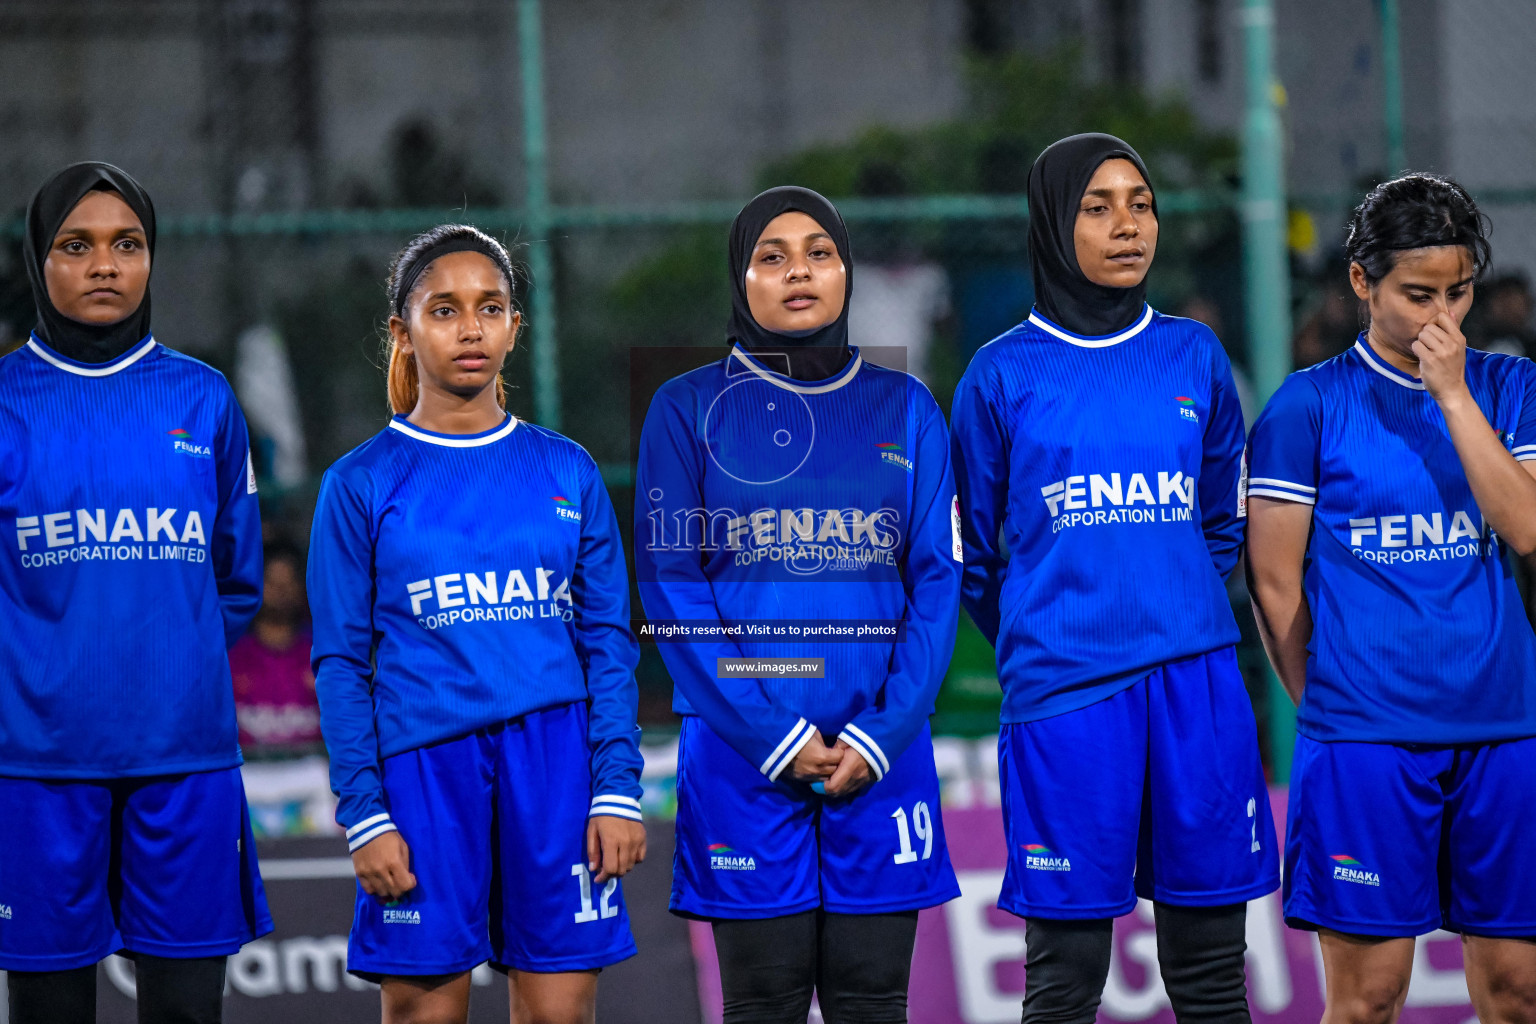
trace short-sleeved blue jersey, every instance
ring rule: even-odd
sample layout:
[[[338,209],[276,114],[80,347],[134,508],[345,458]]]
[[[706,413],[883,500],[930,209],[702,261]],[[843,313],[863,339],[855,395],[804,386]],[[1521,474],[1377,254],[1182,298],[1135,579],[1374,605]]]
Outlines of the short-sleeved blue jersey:
[[[1290,376],[1269,402],[1254,428],[1250,446],[1248,495],[1314,505],[1303,586],[1314,623],[1298,728],[1313,739],[1410,743],[1468,743],[1536,735],[1536,639],[1526,618],[1501,544],[1480,513],[1439,407],[1420,381],[1397,370],[1373,351],[1363,334],[1350,351]],[[1526,359],[1468,350],[1465,375],[1470,392],[1503,444],[1520,460],[1536,460],[1536,365]]]
[[[636,490],[636,557],[641,597],[652,623],[714,622],[743,627],[741,633],[712,640],[659,644],[675,685],[675,710],[697,715],[762,773],[776,780],[818,728],[857,749],[879,779],[924,729],[953,650],[961,569],[957,512],[942,413],[926,387],[909,374],[866,363],[856,348],[843,370],[823,382],[790,380],[738,346],[729,357],[668,381],[655,395],[642,432]],[[733,677],[722,673],[718,659],[742,657],[823,658],[822,677]],[[902,634],[842,638],[764,639],[750,630],[795,620],[843,620],[835,629],[898,629]]]
[[[35,337],[0,361],[0,520],[6,531],[0,563],[0,775],[41,778],[105,778],[185,773],[233,767],[241,762],[226,646],[242,634],[260,604],[262,565],[259,508],[244,421],[230,387],[220,373],[147,337],[112,362],[89,364],[67,359]]]
[[[392,827],[380,780],[380,760],[544,708],[589,701],[593,813],[639,819],[638,697],[633,673],[639,650],[630,629],[628,577],[616,519],[598,468],[586,451],[563,436],[509,416],[501,426],[477,435],[442,435],[413,426],[403,416],[332,466],[323,479],[312,530],[308,577],[314,621],[313,663],[340,824],[347,828],[353,849]]]
[[[1231,645],[1239,638],[1223,582],[1237,562],[1244,533],[1239,484],[1244,430],[1229,363],[1213,332],[1194,320],[1165,316],[1147,307],[1135,325],[1111,337],[1083,337],[1053,324],[1038,313],[978,351],[957,389],[952,408],[952,439],[965,542],[964,606],[997,650],[1005,723],[1027,722],[1081,709],[1115,694],[1160,665]]]

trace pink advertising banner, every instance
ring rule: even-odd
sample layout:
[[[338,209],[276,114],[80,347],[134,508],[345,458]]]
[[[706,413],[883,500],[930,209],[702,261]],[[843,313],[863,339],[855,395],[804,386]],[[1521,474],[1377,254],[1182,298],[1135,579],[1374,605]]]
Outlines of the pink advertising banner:
[[[1014,1024],[1019,1020],[1024,986],[1025,922],[995,907],[1007,855],[998,808],[978,807],[944,811],[945,831],[963,895],[944,906],[922,912],[912,973],[909,1019],[916,1024]],[[1250,904],[1247,929],[1249,993],[1255,1024],[1311,1024],[1322,1018],[1323,976],[1315,935],[1285,926],[1278,893]],[[1151,904],[1145,902],[1116,922],[1114,951],[1099,1020],[1172,1024],[1174,1019],[1158,973]],[[1420,939],[1402,1024],[1468,1024],[1475,1020],[1464,979],[1459,938],[1442,931]],[[718,1024],[721,1010],[718,972],[709,925],[696,922],[691,926],[704,1022]],[[1276,822],[1284,823],[1285,790],[1272,790]]]

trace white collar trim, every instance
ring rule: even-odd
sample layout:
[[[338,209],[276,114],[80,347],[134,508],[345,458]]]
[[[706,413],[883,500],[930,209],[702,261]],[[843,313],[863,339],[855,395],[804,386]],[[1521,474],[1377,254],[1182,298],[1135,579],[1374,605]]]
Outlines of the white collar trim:
[[[1152,319],[1153,311],[1150,305],[1144,305],[1143,314],[1135,324],[1118,334],[1106,336],[1085,336],[1074,334],[1048,321],[1032,309],[1028,318],[1028,322],[1059,339],[1081,347],[1094,348],[1108,347],[1129,339],[1144,330]]]
[[[82,364],[56,354],[41,344],[34,335],[28,339],[27,346],[33,353],[55,367],[70,373],[86,377],[98,378],[115,374],[143,358],[154,348],[157,343],[151,334],[133,349],[109,363],[94,366]]]
[[[732,357],[736,358],[752,373],[774,385],[789,391],[801,394],[820,394],[838,389],[850,382],[857,374],[862,365],[862,354],[854,347],[853,357],[845,368],[831,379],[817,384],[803,384],[763,367],[748,354],[739,344],[732,347]]]
[[[504,438],[513,431],[519,422],[517,417],[509,414],[506,422],[500,427],[486,434],[459,436],[444,435],[423,430],[413,426],[401,419],[391,419],[389,427],[417,440],[436,445],[455,448],[470,448],[483,446]]]
[[[1363,340],[1357,339],[1354,348],[1370,368],[1398,384],[1411,389],[1422,391],[1426,390],[1422,381],[1410,377],[1394,368],[1385,365]]]

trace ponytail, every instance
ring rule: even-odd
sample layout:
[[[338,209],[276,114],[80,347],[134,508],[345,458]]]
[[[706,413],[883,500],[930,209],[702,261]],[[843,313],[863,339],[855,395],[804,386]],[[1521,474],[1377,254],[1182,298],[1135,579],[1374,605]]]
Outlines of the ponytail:
[[[404,319],[409,295],[417,281],[437,257],[455,251],[476,251],[493,261],[507,281],[509,300],[513,297],[516,277],[508,252],[502,244],[473,226],[462,224],[444,224],[431,229],[417,236],[398,253],[391,264],[387,285],[391,313]],[[386,324],[385,335],[385,353],[387,364],[387,393],[392,412],[397,415],[408,415],[416,406],[420,393],[419,371],[414,357],[402,353]],[[504,409],[506,405],[506,386],[499,372],[495,381],[497,403]]]

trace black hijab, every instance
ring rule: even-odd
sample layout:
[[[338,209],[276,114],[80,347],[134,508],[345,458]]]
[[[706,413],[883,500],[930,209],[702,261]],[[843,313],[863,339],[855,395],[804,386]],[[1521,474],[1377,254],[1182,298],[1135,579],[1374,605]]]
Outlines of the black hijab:
[[[729,237],[729,262],[732,292],[732,310],[728,326],[728,340],[760,356],[769,355],[764,364],[782,372],[787,365],[787,375],[802,380],[818,380],[833,376],[848,360],[848,319],[852,288],[853,265],[847,228],[832,203],[814,191],[796,186],[780,186],[760,193],[743,208],[733,222]],[[745,278],[758,237],[773,219],[788,211],[802,212],[818,222],[834,243],[847,271],[843,311],[836,319],[804,337],[782,334],[762,328],[751,314],[745,290]]]
[[[109,191],[118,194],[140,219],[152,261],[155,242],[155,215],[151,199],[138,182],[125,172],[110,164],[92,161],[73,164],[60,171],[41,186],[28,206],[23,255],[38,315],[37,336],[59,353],[80,362],[95,363],[111,361],[150,334],[150,298],[147,290],[139,309],[115,324],[93,325],[72,320],[58,311],[49,298],[42,267],[60,227],[82,199],[92,191]]]
[[[1122,140],[1106,134],[1088,133],[1063,138],[1045,149],[1035,161],[1028,178],[1029,223],[1028,250],[1035,290],[1035,307],[1043,316],[1071,332],[1089,336],[1109,335],[1133,324],[1142,315],[1146,292],[1145,280],[1135,288],[1117,288],[1094,284],[1083,273],[1075,257],[1074,230],[1080,202],[1090,180],[1101,164],[1110,159],[1123,158],[1134,164],[1150,187],[1150,176],[1137,152]],[[1156,214],[1155,193],[1152,205]]]

